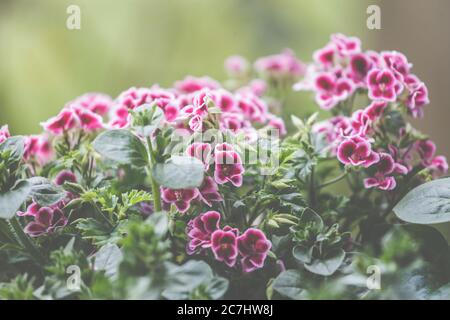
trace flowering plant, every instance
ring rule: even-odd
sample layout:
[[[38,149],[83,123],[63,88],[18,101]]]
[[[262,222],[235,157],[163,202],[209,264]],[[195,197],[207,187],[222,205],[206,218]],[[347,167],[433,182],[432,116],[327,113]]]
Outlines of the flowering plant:
[[[327,298],[450,298],[450,251],[446,240],[437,230],[425,225],[450,221],[450,179],[437,179],[448,170],[446,158],[436,154],[436,145],[407,122],[407,116],[421,118],[429,101],[427,87],[412,71],[412,64],[399,52],[363,51],[359,39],[335,33],[328,44],[314,53],[312,63],[302,63],[291,50],[258,59],[253,67],[241,56],[228,57],[224,65],[230,78],[222,84],[208,77],[187,77],[170,87],[130,88],[114,99],[104,94],[89,93],[67,103],[58,115],[42,123],[43,134],[27,136],[11,136],[6,125],[0,130],[0,298],[10,299],[209,299],[232,298],[304,299]],[[332,115],[319,122],[317,112],[304,120],[291,115],[293,127],[289,135],[284,123],[283,100],[291,90],[312,91],[319,107]],[[368,279],[368,269],[376,276]]]

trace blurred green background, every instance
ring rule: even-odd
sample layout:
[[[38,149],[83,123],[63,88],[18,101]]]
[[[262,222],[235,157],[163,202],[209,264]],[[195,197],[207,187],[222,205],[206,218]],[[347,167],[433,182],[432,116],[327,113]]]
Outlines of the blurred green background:
[[[450,156],[448,120],[449,116],[449,61],[450,47],[448,38],[450,1],[442,0],[427,1],[411,0],[382,1],[358,0],[125,0],[120,1],[100,0],[0,0],[0,125],[8,123],[13,134],[26,134],[40,132],[39,123],[56,114],[66,102],[86,92],[99,91],[114,96],[132,86],[149,86],[156,83],[167,86],[189,74],[199,76],[208,75],[219,80],[224,80],[223,61],[229,55],[240,54],[252,60],[260,56],[276,53],[287,47],[292,48],[303,61],[310,61],[313,51],[326,43],[331,33],[340,32],[361,37],[364,48],[385,49],[404,51],[415,64],[415,70],[430,86],[432,103],[425,120],[416,125],[437,139],[440,150]],[[287,101],[288,112],[303,115],[315,110],[310,93],[293,93]],[[382,10],[382,30],[372,31],[366,28],[366,9],[369,4],[379,4]],[[67,6],[75,4],[81,7],[81,30],[66,29]]]

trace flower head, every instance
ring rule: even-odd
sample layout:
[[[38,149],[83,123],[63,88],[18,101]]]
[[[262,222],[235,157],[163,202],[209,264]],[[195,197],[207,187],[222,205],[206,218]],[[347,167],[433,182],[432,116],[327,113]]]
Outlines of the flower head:
[[[58,185],[62,185],[66,182],[69,182],[76,183],[77,181],[75,174],[68,170],[64,170],[60,172],[59,172],[55,179],[55,184]]]
[[[239,252],[242,256],[241,262],[242,266],[244,272],[250,272],[259,268],[263,267],[267,254],[271,247],[271,243],[267,239],[265,235],[261,230],[253,228],[249,228],[242,235],[237,238],[237,243]]]
[[[203,213],[188,222],[186,230],[189,240],[187,247],[187,253],[192,254],[201,250],[207,248],[211,247],[211,236],[213,232],[219,229],[220,217],[221,219],[220,213],[213,211],[210,211]]]
[[[205,167],[205,170],[208,170],[211,160],[211,145],[208,143],[204,143],[196,142],[188,146],[186,150],[186,154],[191,157],[194,157],[202,161]]]
[[[161,188],[162,194],[162,199],[167,203],[175,205],[179,212],[184,213],[188,210],[190,206],[190,202],[198,196],[198,189],[177,189]]]
[[[63,212],[58,208],[53,209],[48,207],[41,207],[38,211],[34,216],[34,220],[26,225],[24,229],[25,233],[32,237],[37,237],[46,234],[55,232],[58,229],[63,227],[67,224],[68,220],[65,216]]]
[[[242,184],[244,169],[241,158],[238,153],[230,149],[230,146],[226,144],[215,146],[217,147],[214,156],[215,160],[215,168],[214,177],[215,181],[219,184],[224,184],[230,181],[235,187],[240,187]]]
[[[393,72],[388,69],[374,69],[369,72],[368,76],[368,80],[369,98],[375,100],[381,100],[389,102],[393,102],[397,99],[398,83]]]
[[[230,76],[233,77],[241,77],[247,74],[249,68],[249,64],[247,60],[241,56],[235,55],[231,56],[226,59],[224,65],[225,65],[225,69]]]
[[[174,84],[175,89],[181,93],[191,93],[204,89],[217,89],[220,87],[219,83],[212,79],[208,77],[199,77],[187,76],[185,79],[175,82],[175,86]]]
[[[215,230],[211,237],[211,248],[216,260],[221,261],[231,267],[235,265],[238,254],[237,243],[237,237],[236,233],[231,230],[227,231],[223,230]]]
[[[360,165],[366,168],[370,166],[379,161],[379,156],[376,152],[372,151],[371,146],[369,141],[359,136],[353,136],[340,143],[337,150],[337,156],[339,161],[344,164],[350,164],[356,166]]]
[[[222,201],[223,199],[218,190],[218,186],[217,185],[212,177],[206,176],[202,184],[199,188],[199,199],[209,206],[210,207],[212,206],[212,202]]]
[[[51,118],[45,122],[41,123],[41,124],[45,131],[55,135],[60,135],[64,132],[75,127],[77,124],[78,118],[74,111],[70,108],[65,108],[56,116]]]
[[[50,143],[48,137],[45,135],[30,135],[25,138],[24,159],[27,161],[31,159],[35,159],[41,165],[45,164],[51,159],[54,154]]]
[[[107,95],[99,93],[87,93],[75,99],[72,104],[79,106],[90,111],[94,113],[102,116],[108,113],[113,103],[112,98]]]

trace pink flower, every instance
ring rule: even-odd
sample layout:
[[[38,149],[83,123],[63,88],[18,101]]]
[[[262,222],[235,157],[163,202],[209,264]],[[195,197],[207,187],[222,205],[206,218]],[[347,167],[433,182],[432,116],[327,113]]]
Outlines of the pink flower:
[[[210,207],[212,206],[212,202],[221,201],[223,200],[223,198],[220,194],[218,190],[218,186],[217,185],[211,177],[207,176],[204,180],[202,184],[199,188],[199,199],[209,206]]]
[[[164,115],[166,119],[168,122],[172,122],[176,120],[179,112],[179,108],[173,103],[168,103],[163,109]]]
[[[203,143],[198,142],[194,143],[193,143],[187,147],[186,152],[188,156],[194,157],[202,161],[205,167],[205,170],[208,170],[211,160],[211,145],[207,143]]]
[[[189,221],[186,228],[186,232],[189,239],[187,247],[187,253],[191,255],[192,254],[200,250],[211,247],[211,236],[213,232],[219,229],[220,217],[221,219],[220,213],[213,211],[208,211]]]
[[[358,53],[361,51],[361,42],[358,38],[354,37],[348,37],[342,34],[338,33],[339,34],[335,34],[331,35],[331,42],[336,46],[338,54],[342,56],[347,56]]]
[[[128,109],[134,109],[142,105],[152,102],[151,89],[145,88],[138,88],[132,87],[127,90],[121,93],[117,99],[118,105],[124,107]]]
[[[385,65],[392,71],[393,71],[396,76],[398,80],[402,81],[404,77],[408,75],[412,66],[408,61],[405,55],[399,52],[394,51],[388,52],[381,52],[381,57],[384,61]]]
[[[286,129],[285,124],[282,118],[277,117],[273,116],[274,117],[271,117],[268,123],[268,126],[273,128],[277,130],[278,132],[279,137],[283,136],[287,134],[287,130]]]
[[[189,127],[192,131],[197,132],[202,132],[203,130],[203,117],[199,115],[194,115],[189,121]]]
[[[58,185],[62,185],[66,182],[69,182],[76,183],[77,181],[75,174],[68,170],[64,170],[60,172],[59,172],[55,179],[55,184]]]
[[[238,254],[237,243],[237,236],[234,231],[215,230],[211,237],[211,247],[216,260],[222,261],[230,267],[232,267],[235,265]]]
[[[357,136],[353,136],[340,143],[337,150],[337,156],[339,161],[345,165],[350,164],[357,166],[361,165],[366,168],[371,166],[379,161],[379,157],[377,153],[372,150],[369,141],[361,137]]]
[[[331,43],[325,46],[325,47],[318,50],[314,52],[313,57],[314,61],[318,64],[326,68],[331,68],[333,65],[335,61],[336,48],[335,44]]]
[[[8,125],[5,125],[0,128],[0,143],[4,142],[6,139],[10,137],[9,128],[8,130]]]
[[[362,110],[358,110],[353,113],[351,121],[351,125],[354,133],[360,135],[360,136],[364,136],[368,133],[370,125],[371,125],[371,121],[368,115]]]
[[[364,110],[365,115],[372,121],[379,119],[382,115],[388,104],[384,101],[372,101],[372,103],[367,107]]]
[[[391,190],[395,189],[396,185],[396,181],[394,177],[391,176],[377,175],[374,177],[372,177],[364,179],[364,184],[365,188],[371,188],[376,187],[382,190]]]
[[[422,162],[425,166],[431,161],[435,154],[436,150],[436,146],[433,141],[429,140],[419,140],[421,141],[417,141],[414,145],[415,150],[416,150],[421,158]]]
[[[423,82],[418,82],[420,83],[411,84],[407,86],[408,92],[407,100],[406,101],[406,105],[408,109],[413,117],[418,118],[423,117],[423,111],[422,107],[430,103],[428,96],[428,90],[426,86]]]
[[[68,220],[60,209],[56,208],[54,209],[47,207],[43,207],[38,210],[34,217],[34,221],[27,224],[24,229],[25,233],[32,237],[37,237],[45,234],[52,233],[58,229],[65,226],[68,222]]]
[[[245,273],[250,272],[263,267],[267,254],[271,247],[271,243],[267,239],[264,233],[260,230],[253,228],[249,228],[242,235],[237,238],[237,244],[239,252],[242,256],[241,262],[242,268]]]
[[[128,111],[129,110],[125,107],[119,107],[114,110],[109,126],[112,128],[124,128],[128,126],[131,120],[131,116]]]
[[[162,194],[162,198],[165,202],[170,204],[174,204],[180,213],[184,213],[188,210],[190,206],[190,202],[198,196],[198,189],[180,189],[176,190],[167,188],[161,188]]]
[[[368,80],[369,98],[375,100],[381,100],[391,102],[395,101],[397,97],[397,81],[394,75],[391,70],[385,69],[374,69],[369,72],[368,76]]]
[[[242,185],[244,169],[241,158],[237,152],[231,150],[230,146],[226,144],[217,145],[214,157],[215,157],[215,168],[214,177],[215,181],[219,184],[224,184],[230,181],[234,186],[239,187]]]
[[[102,116],[106,114],[110,109],[113,103],[112,98],[107,95],[99,93],[88,93],[79,97],[73,101],[73,104],[81,107]]]
[[[220,129],[223,130],[231,130],[232,132],[237,133],[242,129],[250,126],[249,122],[245,120],[243,115],[239,113],[222,113],[220,117]]]
[[[314,84],[314,88],[316,92],[316,101],[322,109],[328,110],[336,106],[339,102],[344,100],[348,98],[354,92],[355,88],[353,84],[350,80],[346,78],[342,78],[336,79],[335,75],[331,73],[320,73],[315,79]]]
[[[65,108],[56,116],[51,118],[45,122],[41,123],[45,131],[46,131],[52,134],[59,135],[68,130],[74,128],[77,124],[78,119],[77,116],[73,110],[69,108]]]
[[[370,69],[372,68],[373,64],[369,57],[365,54],[361,53],[353,55],[350,59],[350,67],[351,73],[350,77],[357,83],[360,83],[364,82]]]
[[[237,55],[236,55],[228,57],[225,61],[225,69],[230,76],[233,77],[241,77],[246,75],[248,71],[249,67],[249,64],[247,60],[241,56]]]
[[[48,138],[44,135],[30,135],[32,136],[27,136],[25,140],[24,159],[27,161],[31,159],[36,159],[40,165],[43,165],[49,161],[53,155],[53,151]]]
[[[267,90],[267,84],[264,80],[260,79],[255,79],[251,81],[249,85],[250,92],[259,97],[261,97]]]
[[[182,93],[190,93],[201,90],[202,89],[218,89],[220,86],[216,81],[208,77],[198,77],[188,76],[184,79],[176,82],[174,86],[176,90]]]
[[[212,98],[217,106],[219,107],[222,112],[229,112],[234,111],[232,110],[236,108],[236,102],[233,95],[229,92],[225,90],[221,89],[217,90],[212,93]]]
[[[448,164],[445,156],[435,156],[431,161],[427,168],[431,170],[434,178],[436,178],[442,175],[447,173],[448,169]]]
[[[41,207],[36,203],[34,202],[32,202],[27,208],[25,212],[19,211],[17,213],[18,216],[35,216]]]
[[[364,179],[364,187],[369,188],[376,187],[382,190],[393,190],[396,186],[396,181],[394,177],[390,175],[396,172],[400,172],[404,174],[404,170],[406,168],[396,163],[391,155],[387,153],[379,153],[380,160],[374,165],[376,171],[373,177],[368,178]]]
[[[292,50],[286,49],[280,54],[259,58],[255,63],[255,69],[260,73],[267,77],[274,78],[286,77],[296,79],[304,74],[306,68],[304,64],[299,60],[296,57]]]
[[[102,129],[104,127],[103,122],[103,120],[101,116],[87,109],[84,109],[80,107],[73,107],[75,113],[78,119],[79,124],[83,130],[88,131],[93,131],[98,129]]]
[[[255,95],[250,93],[240,94],[237,97],[237,103],[238,107],[243,113],[245,117],[251,121],[262,123],[266,121],[268,110],[268,108],[265,102]]]

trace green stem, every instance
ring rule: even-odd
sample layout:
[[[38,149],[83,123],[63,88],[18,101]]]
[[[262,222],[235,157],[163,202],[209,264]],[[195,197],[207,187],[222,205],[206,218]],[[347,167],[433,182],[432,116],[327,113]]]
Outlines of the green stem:
[[[151,139],[149,136],[146,140],[147,142],[149,158],[149,169],[148,173],[150,178],[152,191],[153,199],[153,203],[155,212],[159,212],[162,210],[161,199],[160,190],[159,186],[153,178],[152,175],[152,168],[156,161]]]
[[[316,203],[315,183],[314,179],[315,171],[315,167],[312,167],[310,176],[309,187],[309,201],[310,207],[314,208]]]
[[[38,263],[41,265],[45,265],[45,259],[39,251],[35,244],[31,241],[31,240],[24,232],[21,225],[17,219],[17,217],[13,217],[8,221],[18,241],[28,252],[36,261]]]
[[[319,186],[318,185],[318,189],[320,189],[333,184],[337,182],[338,182],[343,179],[347,176],[347,172],[343,172],[343,173],[336,177],[324,183]]]
[[[110,220],[101,210],[98,206],[96,202],[94,201],[92,201],[91,204],[102,219],[107,223],[109,227],[114,228],[114,226]]]

